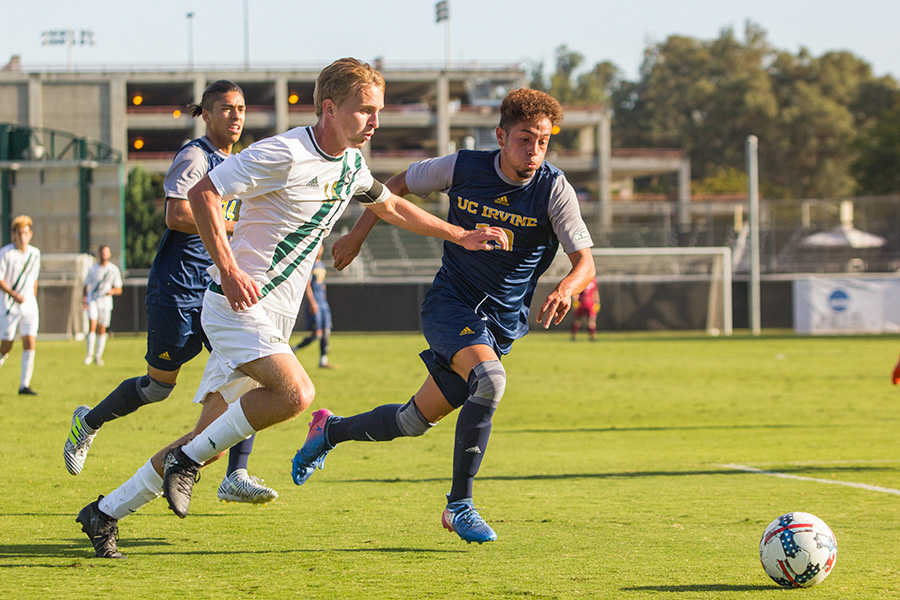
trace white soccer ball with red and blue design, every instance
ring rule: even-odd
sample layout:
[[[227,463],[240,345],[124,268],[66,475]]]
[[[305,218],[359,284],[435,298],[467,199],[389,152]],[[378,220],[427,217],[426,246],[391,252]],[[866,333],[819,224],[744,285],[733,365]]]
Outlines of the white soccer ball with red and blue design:
[[[774,582],[785,587],[811,587],[821,582],[829,575],[835,564],[837,552],[837,543],[834,534],[825,522],[812,514],[801,512],[793,512],[782,515],[770,523],[763,534],[759,548],[760,560],[765,571]]]

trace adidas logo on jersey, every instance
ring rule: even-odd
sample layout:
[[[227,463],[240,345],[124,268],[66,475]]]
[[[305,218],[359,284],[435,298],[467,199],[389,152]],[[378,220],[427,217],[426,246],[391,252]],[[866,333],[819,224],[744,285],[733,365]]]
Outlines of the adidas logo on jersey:
[[[269,342],[274,344],[275,343],[287,344],[286,340],[276,336],[270,336]]]
[[[319,185],[317,178],[318,177],[314,177],[313,179],[309,181],[306,185],[306,187],[313,188],[317,188]]]
[[[476,332],[472,331],[468,326],[461,331],[459,335],[461,336],[466,335],[474,335],[474,333]]]
[[[493,201],[497,204],[503,205],[505,206],[509,206],[509,204],[506,196],[502,196],[496,199]]]
[[[164,352],[157,357],[164,360],[171,360],[171,359],[168,352],[166,351]]]

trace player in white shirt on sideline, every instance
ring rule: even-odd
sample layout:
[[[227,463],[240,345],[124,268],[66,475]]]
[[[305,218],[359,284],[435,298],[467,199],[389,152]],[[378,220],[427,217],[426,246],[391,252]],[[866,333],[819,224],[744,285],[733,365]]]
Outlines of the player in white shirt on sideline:
[[[164,493],[172,510],[183,519],[188,513],[192,490],[200,469],[236,443],[272,425],[294,418],[311,404],[316,390],[288,342],[318,248],[352,198],[359,200],[385,220],[419,234],[435,236],[473,250],[508,249],[507,236],[497,227],[467,230],[433,216],[391,192],[372,177],[360,151],[379,125],[379,115],[384,106],[384,79],[373,67],[346,57],[325,68],[318,77],[314,93],[317,123],[259,141],[225,161],[199,181],[188,194],[197,228],[214,264],[210,269],[213,281],[204,297],[202,325],[213,347],[195,399],[203,405],[197,428],[161,450],[116,490],[83,507],[77,518],[99,558],[122,558],[117,546],[118,521]],[[241,213],[229,245],[221,208],[223,200],[237,197],[242,199]]]
[[[24,214],[15,218],[12,223],[12,242],[0,249],[0,289],[3,293],[3,303],[0,307],[0,367],[5,362],[12,347],[17,333],[21,336],[23,349],[20,385],[18,393],[22,395],[38,395],[30,386],[35,362],[35,346],[39,323],[39,311],[36,297],[38,276],[40,271],[41,255],[40,250],[30,244],[33,234],[31,218]]]
[[[123,287],[120,269],[110,261],[111,255],[110,247],[106,245],[100,245],[98,253],[98,262],[91,267],[86,278],[83,299],[89,322],[89,331],[86,338],[87,350],[84,360],[85,366],[94,363],[101,367],[105,364],[102,357],[108,337],[107,330],[110,324],[113,305],[113,296],[122,295]]]

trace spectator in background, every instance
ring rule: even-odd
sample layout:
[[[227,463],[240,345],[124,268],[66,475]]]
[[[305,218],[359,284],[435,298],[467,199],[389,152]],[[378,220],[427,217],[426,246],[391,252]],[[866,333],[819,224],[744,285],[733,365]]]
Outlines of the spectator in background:
[[[596,334],[596,321],[600,308],[600,301],[598,288],[596,279],[590,281],[585,289],[573,298],[573,307],[575,310],[575,316],[572,327],[572,341],[575,341],[582,322],[586,323],[590,340],[595,342]]]
[[[110,247],[106,245],[100,245],[98,253],[98,262],[90,268],[85,283],[83,302],[88,315],[89,325],[89,331],[87,337],[87,351],[83,364],[88,365],[93,362],[99,366],[105,365],[102,357],[108,337],[107,330],[110,324],[113,305],[113,296],[120,296],[123,291],[123,285],[120,270],[115,264],[110,261],[111,255]]]
[[[0,249],[0,289],[4,292],[3,305],[0,309],[0,367],[5,362],[12,347],[17,333],[21,337],[23,348],[20,385],[18,393],[22,395],[38,395],[30,386],[35,362],[35,346],[39,323],[39,312],[36,296],[41,260],[40,250],[30,244],[33,234],[31,218],[24,214],[15,218],[12,223],[12,242]]]
[[[327,270],[325,263],[321,259],[324,247],[320,245],[305,294],[307,301],[307,328],[311,333],[292,348],[295,352],[318,340],[320,347],[319,367],[333,369],[338,367],[329,362],[328,357],[330,335],[333,325],[331,312],[327,297],[325,279]]]

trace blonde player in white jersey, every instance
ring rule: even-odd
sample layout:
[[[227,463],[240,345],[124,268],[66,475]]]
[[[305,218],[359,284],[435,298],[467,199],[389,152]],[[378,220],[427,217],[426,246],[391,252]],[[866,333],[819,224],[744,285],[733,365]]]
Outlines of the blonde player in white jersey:
[[[89,330],[86,337],[87,351],[84,360],[84,365],[89,365],[93,362],[101,367],[105,364],[102,358],[108,337],[107,330],[110,324],[113,305],[113,296],[122,295],[123,287],[120,269],[110,261],[111,255],[111,248],[106,245],[101,245],[98,250],[98,262],[91,266],[85,281],[83,303],[88,316]]]
[[[195,400],[203,405],[197,428],[157,453],[119,488],[82,508],[77,518],[99,558],[122,558],[117,546],[118,521],[164,493],[172,510],[182,518],[188,513],[192,489],[200,469],[234,444],[267,427],[295,417],[311,404],[315,391],[312,381],[297,359],[288,342],[318,247],[352,197],[362,202],[385,220],[414,232],[447,240],[472,250],[508,249],[507,237],[499,227],[468,230],[449,224],[395,195],[371,176],[360,151],[379,125],[379,114],[384,105],[384,79],[374,68],[353,58],[338,60],[319,73],[314,94],[317,122],[253,144],[206,175],[187,193],[199,233],[215,265],[209,270],[214,281],[204,298],[202,322],[213,348]],[[242,198],[241,213],[229,245],[221,209],[223,199]]]
[[[17,334],[21,336],[23,349],[20,384],[18,394],[23,395],[38,395],[30,386],[35,362],[35,346],[39,323],[39,311],[36,296],[41,260],[40,250],[30,244],[33,234],[31,218],[24,214],[15,218],[12,223],[12,242],[0,249],[0,289],[3,293],[3,303],[0,307],[0,367],[5,363]]]

